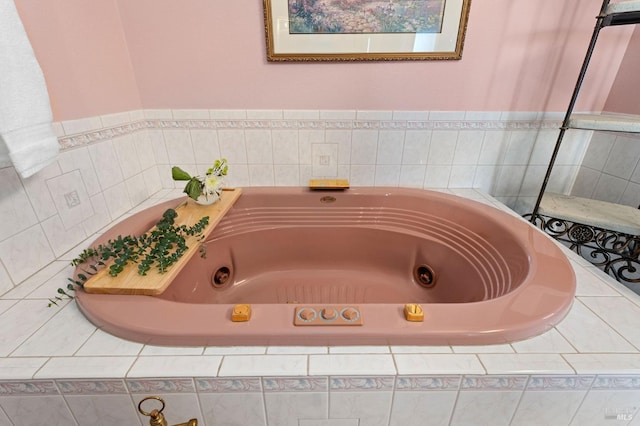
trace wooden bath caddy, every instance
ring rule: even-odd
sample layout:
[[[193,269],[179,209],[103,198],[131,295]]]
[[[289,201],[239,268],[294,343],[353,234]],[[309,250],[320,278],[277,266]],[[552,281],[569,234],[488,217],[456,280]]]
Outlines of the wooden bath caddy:
[[[172,265],[162,274],[153,268],[147,272],[146,276],[138,275],[137,264],[128,264],[123,271],[113,278],[108,272],[108,265],[93,276],[84,284],[84,290],[88,293],[131,295],[158,295],[164,292],[175,277],[199,249],[200,244],[197,236],[187,236],[186,241],[188,248],[177,262]],[[209,216],[209,222],[201,234],[205,239],[212,231],[239,197],[242,191],[239,187],[234,189],[224,190],[219,201],[211,205],[198,205],[191,198],[174,209],[179,215],[175,218],[175,226],[185,225],[190,226],[196,224],[203,216]]]

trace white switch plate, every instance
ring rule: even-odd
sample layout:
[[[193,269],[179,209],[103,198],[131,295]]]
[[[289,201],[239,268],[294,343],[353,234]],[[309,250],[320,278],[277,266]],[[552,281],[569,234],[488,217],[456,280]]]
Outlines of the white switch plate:
[[[314,177],[337,177],[337,171],[338,144],[314,143],[312,146],[312,173]]]

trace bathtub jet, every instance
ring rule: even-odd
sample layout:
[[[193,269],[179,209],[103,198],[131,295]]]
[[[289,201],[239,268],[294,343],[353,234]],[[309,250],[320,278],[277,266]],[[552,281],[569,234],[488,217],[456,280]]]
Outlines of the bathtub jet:
[[[395,188],[356,188],[329,195],[335,200],[327,204],[316,192],[303,188],[259,188],[243,188],[243,194],[205,242],[206,258],[194,256],[160,296],[90,294],[78,291],[77,303],[87,318],[103,330],[130,340],[160,345],[451,345],[508,343],[537,335],[556,325],[570,309],[575,291],[575,277],[567,258],[552,240],[524,220],[488,205],[448,194],[423,190]],[[149,208],[112,227],[94,245],[119,235],[144,233],[166,210],[184,201],[180,199]],[[296,311],[306,307],[329,313],[352,307],[360,316],[357,327],[337,327],[335,321],[320,321],[315,328],[295,326]],[[424,310],[423,322],[407,321],[403,312],[406,303],[418,303]],[[237,304],[252,305],[252,318],[245,322],[231,321],[233,310]]]

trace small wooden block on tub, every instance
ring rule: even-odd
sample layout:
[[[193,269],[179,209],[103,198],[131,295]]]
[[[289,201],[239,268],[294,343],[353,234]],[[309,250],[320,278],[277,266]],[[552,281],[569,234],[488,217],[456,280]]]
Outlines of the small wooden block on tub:
[[[185,239],[188,248],[179,260],[168,268],[162,275],[155,269],[148,270],[146,277],[138,274],[137,265],[133,264],[127,265],[123,271],[115,277],[110,276],[107,267],[98,272],[84,284],[84,290],[89,293],[139,295],[158,295],[164,292],[175,277],[199,249],[200,244],[197,236],[190,236]],[[223,191],[219,201],[211,205],[198,205],[191,198],[174,209],[178,214],[175,220],[176,226],[184,225],[191,226],[195,224],[204,216],[209,216],[209,221],[202,233],[205,239],[212,231],[239,197],[242,191],[239,187],[234,189]]]
[[[344,189],[348,189],[350,185],[348,179],[311,179],[309,182],[309,189],[332,189],[337,190]]]

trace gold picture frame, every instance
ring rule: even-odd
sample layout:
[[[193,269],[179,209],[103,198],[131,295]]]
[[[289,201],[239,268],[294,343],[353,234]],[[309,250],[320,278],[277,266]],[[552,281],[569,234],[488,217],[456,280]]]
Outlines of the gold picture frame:
[[[267,60],[271,62],[294,61],[384,61],[419,60],[461,60],[471,0],[263,0],[267,51]]]

